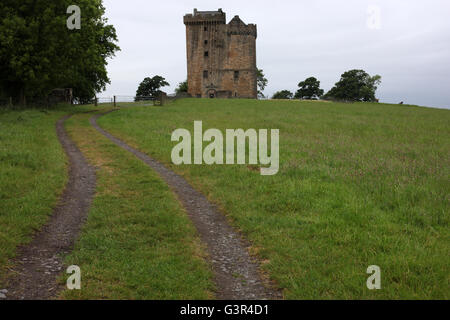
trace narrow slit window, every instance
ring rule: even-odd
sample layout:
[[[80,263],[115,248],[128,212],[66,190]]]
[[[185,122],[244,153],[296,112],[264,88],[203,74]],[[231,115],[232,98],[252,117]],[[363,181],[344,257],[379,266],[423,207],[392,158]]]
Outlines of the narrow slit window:
[[[204,44],[207,45],[208,44],[208,40],[204,40]]]
[[[204,30],[204,31],[208,31],[208,29],[205,25]]]
[[[208,74],[209,74],[207,70],[203,71],[203,78],[206,79],[208,78]]]
[[[238,80],[239,78],[239,71],[234,71],[234,80]]]

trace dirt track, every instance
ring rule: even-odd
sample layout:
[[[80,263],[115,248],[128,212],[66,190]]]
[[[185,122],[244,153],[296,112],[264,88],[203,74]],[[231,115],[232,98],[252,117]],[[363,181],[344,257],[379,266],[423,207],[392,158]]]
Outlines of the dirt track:
[[[251,257],[248,251],[249,245],[238,232],[234,231],[227,222],[225,217],[214,205],[209,202],[205,196],[194,189],[186,180],[147,155],[131,147],[99,127],[96,121],[101,115],[96,115],[90,119],[92,125],[102,134],[117,145],[133,154],[157,172],[176,194],[199,232],[201,239],[207,246],[211,264],[212,264],[217,288],[216,297],[220,299],[241,300],[266,299],[279,299],[282,295],[276,290],[270,289],[268,283],[264,283],[258,269],[258,262]]]
[[[37,300],[54,298],[63,287],[56,279],[64,272],[63,257],[70,252],[82,226],[87,216],[90,205],[95,192],[95,170],[87,162],[83,155],[69,137],[64,128],[64,122],[71,116],[66,116],[57,122],[56,129],[58,137],[69,160],[69,180],[59,202],[47,224],[33,238],[31,243],[18,249],[17,258],[13,260],[15,267],[12,271],[12,276],[7,284],[7,291],[6,298],[10,300]]]
[[[71,251],[86,218],[95,192],[95,169],[87,163],[83,155],[69,137],[64,128],[64,122],[71,116],[66,116],[57,122],[56,129],[60,141],[69,159],[69,181],[48,223],[34,237],[31,243],[19,249],[17,258],[13,261],[15,266],[7,286],[6,298],[10,300],[38,300],[55,298],[64,287],[56,281],[64,271],[63,257]],[[127,145],[99,127],[96,121],[101,115],[96,115],[90,119],[92,125],[101,133],[113,142],[133,154],[157,172],[178,197],[198,231],[203,242],[207,245],[210,262],[213,268],[217,290],[215,298],[235,300],[280,299],[282,294],[277,290],[270,288],[270,284],[261,278],[258,262],[250,256],[248,251],[249,243],[229,225],[224,215],[200,193],[190,186],[186,180],[147,155]]]

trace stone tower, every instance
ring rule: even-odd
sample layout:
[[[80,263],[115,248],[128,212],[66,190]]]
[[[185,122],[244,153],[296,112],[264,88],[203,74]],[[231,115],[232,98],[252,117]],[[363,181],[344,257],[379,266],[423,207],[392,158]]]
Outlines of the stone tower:
[[[253,24],[246,24],[236,15],[227,25],[226,14],[220,9],[216,11],[199,11],[195,8],[193,14],[184,15],[184,22],[186,26],[187,48],[188,93],[195,97],[220,98],[257,98],[257,82],[256,49],[257,27]]]

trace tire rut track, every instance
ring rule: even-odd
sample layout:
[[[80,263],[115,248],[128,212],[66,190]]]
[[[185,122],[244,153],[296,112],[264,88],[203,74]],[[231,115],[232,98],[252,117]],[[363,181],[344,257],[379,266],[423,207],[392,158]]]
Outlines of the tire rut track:
[[[64,128],[64,122],[72,115],[67,115],[59,120],[56,124],[56,131],[60,142],[69,160],[69,179],[59,201],[48,222],[41,230],[35,234],[31,243],[19,248],[17,257],[13,260],[14,266],[11,277],[7,280],[7,287],[6,300],[41,300],[55,298],[63,286],[57,282],[57,278],[62,274],[64,265],[63,258],[71,251],[86,218],[95,192],[96,181],[95,170],[86,160],[81,152],[70,138]]]
[[[98,118],[113,111],[93,116],[90,121],[94,128],[118,146],[130,152],[145,163],[159,174],[175,193],[184,207],[200,235],[201,240],[207,245],[210,262],[213,268],[217,290],[216,295],[218,299],[231,300],[282,299],[281,292],[272,288],[268,282],[262,279],[260,275],[258,262],[250,256],[248,249],[250,245],[244,238],[229,225],[224,215],[220,213],[216,206],[209,202],[205,196],[196,190],[182,177],[147,155],[133,148],[101,128],[97,123]]]

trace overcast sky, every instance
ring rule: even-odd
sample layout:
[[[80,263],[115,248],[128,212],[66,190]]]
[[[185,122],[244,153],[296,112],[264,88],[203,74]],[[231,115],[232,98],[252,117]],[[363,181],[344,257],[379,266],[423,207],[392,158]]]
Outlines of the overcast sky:
[[[201,11],[222,9],[226,12],[228,21],[238,14],[245,23],[256,23],[258,28],[257,53],[257,66],[263,69],[269,82],[264,94],[271,95],[276,91],[286,89],[294,92],[299,82],[310,76],[320,79],[322,88],[327,91],[337,82],[343,72],[352,69],[363,69],[372,75],[377,74],[382,75],[382,83],[376,95],[383,102],[398,103],[402,101],[409,104],[450,108],[450,0],[318,0],[311,1],[297,0],[228,0],[224,1],[206,0],[126,0],[104,0],[109,22],[116,27],[121,50],[109,64],[108,69],[111,83],[101,97],[116,95],[134,95],[139,84],[146,76],[163,75],[172,86],[164,91],[173,92],[178,83],[186,79],[186,40],[183,16],[196,8]]]

